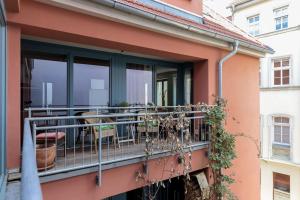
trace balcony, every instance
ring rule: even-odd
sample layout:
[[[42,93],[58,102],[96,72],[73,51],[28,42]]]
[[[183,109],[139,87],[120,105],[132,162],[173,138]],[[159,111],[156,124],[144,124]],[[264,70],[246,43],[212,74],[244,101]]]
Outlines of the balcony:
[[[178,106],[163,106],[159,107],[99,107],[65,108],[27,108],[28,116],[25,120],[24,131],[22,170],[22,187],[26,188],[29,174],[30,176],[49,177],[80,170],[96,168],[98,173],[96,183],[101,187],[101,174],[102,170],[134,163],[140,162],[146,159],[146,154],[151,159],[169,155],[180,156],[180,151],[176,148],[181,147],[186,152],[208,147],[209,127],[205,122],[205,110],[197,108],[197,106],[182,107]]]

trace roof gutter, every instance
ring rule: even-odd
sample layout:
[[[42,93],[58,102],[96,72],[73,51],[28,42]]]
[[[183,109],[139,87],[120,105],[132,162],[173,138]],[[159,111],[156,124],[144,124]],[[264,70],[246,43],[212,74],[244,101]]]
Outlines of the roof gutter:
[[[223,63],[230,58],[236,54],[238,50],[239,44],[238,40],[237,42],[236,40],[235,43],[233,45],[233,50],[219,61],[218,68],[218,97],[221,98],[222,98],[223,94],[221,93],[223,93],[222,89],[223,83],[222,84],[223,80],[222,81],[223,77]]]
[[[214,31],[206,30],[201,29],[197,27],[188,25],[162,17],[152,13],[141,10],[119,2],[115,0],[89,0],[99,4],[113,8],[127,13],[132,14],[146,18],[155,21],[173,26],[197,33],[200,34],[220,40],[231,43],[234,43],[237,39]],[[239,44],[244,47],[261,52],[273,54],[274,52],[272,49],[260,47],[260,46],[252,44],[249,42],[241,40],[239,40]]]

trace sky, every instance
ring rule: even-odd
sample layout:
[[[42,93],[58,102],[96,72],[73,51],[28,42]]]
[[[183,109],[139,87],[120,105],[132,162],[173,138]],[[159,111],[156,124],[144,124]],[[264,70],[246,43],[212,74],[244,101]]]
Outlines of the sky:
[[[232,0],[204,0],[204,1],[208,6],[216,11],[226,17],[230,15],[230,10],[226,8]]]

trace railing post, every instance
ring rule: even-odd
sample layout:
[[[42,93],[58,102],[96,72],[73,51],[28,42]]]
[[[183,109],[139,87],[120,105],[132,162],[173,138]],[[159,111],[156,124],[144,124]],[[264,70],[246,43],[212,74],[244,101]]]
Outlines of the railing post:
[[[96,179],[96,183],[100,188],[102,181],[102,167],[101,163],[102,159],[102,134],[101,125],[102,121],[100,118],[99,125],[99,129],[98,144],[98,163],[99,161],[98,170],[98,175]]]
[[[36,159],[36,124],[37,123],[33,122],[33,137],[32,135],[33,139],[33,141],[34,155]]]
[[[28,110],[28,117],[31,118],[32,116],[31,111],[31,107],[29,107]]]
[[[183,144],[184,143],[183,132],[183,128],[180,128],[181,138],[181,143]]]

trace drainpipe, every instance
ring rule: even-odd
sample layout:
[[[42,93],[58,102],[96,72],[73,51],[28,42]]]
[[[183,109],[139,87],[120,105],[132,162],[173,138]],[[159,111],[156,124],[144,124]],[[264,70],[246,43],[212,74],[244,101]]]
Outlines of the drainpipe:
[[[222,76],[223,72],[223,63],[231,57],[235,55],[237,53],[239,45],[239,43],[240,42],[236,41],[235,42],[233,45],[233,50],[219,61],[218,68],[218,80],[219,78],[218,87],[218,97],[221,98],[222,98],[223,94],[222,96],[222,82],[223,74]]]

